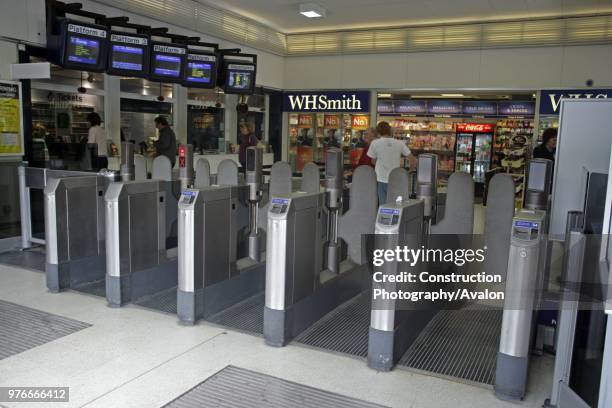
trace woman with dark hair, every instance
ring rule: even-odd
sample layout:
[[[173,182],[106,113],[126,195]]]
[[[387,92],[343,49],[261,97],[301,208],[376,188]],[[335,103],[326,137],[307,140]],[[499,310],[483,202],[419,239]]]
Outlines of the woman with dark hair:
[[[542,137],[542,143],[535,148],[533,152],[533,158],[542,158],[552,160],[554,164],[556,150],[557,134],[557,129],[552,128],[548,128],[543,131]]]
[[[101,117],[95,112],[90,112],[86,119],[89,124],[87,144],[97,144],[97,154],[94,164],[96,168],[101,169],[108,167],[107,150],[107,143],[105,131],[101,127]]]
[[[246,171],[246,152],[248,147],[253,146],[257,146],[259,139],[250,131],[248,123],[241,123],[239,126],[239,160],[241,167],[241,171]]]

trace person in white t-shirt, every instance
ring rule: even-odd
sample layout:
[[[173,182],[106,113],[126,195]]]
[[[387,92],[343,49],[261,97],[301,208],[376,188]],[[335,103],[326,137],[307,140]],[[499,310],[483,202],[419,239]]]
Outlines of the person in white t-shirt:
[[[94,164],[96,168],[101,169],[108,167],[106,134],[103,128],[101,128],[101,117],[95,112],[88,113],[87,120],[89,122],[89,126],[87,144],[97,144],[97,156]]]
[[[390,172],[395,168],[400,167],[401,161],[401,157],[410,155],[410,151],[406,144],[402,141],[393,139],[392,134],[392,129],[388,122],[383,121],[378,124],[376,128],[379,138],[371,142],[367,154],[372,160],[375,166],[375,170],[377,178],[379,205],[386,203],[388,179]]]

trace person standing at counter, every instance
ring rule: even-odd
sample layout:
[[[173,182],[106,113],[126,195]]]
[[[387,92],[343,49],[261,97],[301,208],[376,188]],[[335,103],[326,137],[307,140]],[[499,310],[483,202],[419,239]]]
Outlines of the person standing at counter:
[[[86,119],[89,125],[87,144],[97,144],[97,155],[94,159],[94,166],[99,169],[108,168],[106,136],[104,131],[101,127],[101,118],[96,112],[92,112],[87,115]]]
[[[246,171],[246,151],[248,147],[252,146],[256,146],[259,142],[258,138],[250,131],[248,124],[243,123],[239,125],[240,136],[239,156],[239,160],[241,167],[241,171]]]
[[[364,145],[363,150],[358,163],[358,166],[363,165],[368,165],[374,167],[372,160],[368,155],[369,148],[372,142],[376,136],[376,129],[370,128],[364,132],[363,137],[363,141]]]
[[[410,156],[410,151],[404,142],[394,139],[392,135],[392,129],[388,122],[382,121],[377,125],[376,130],[379,138],[371,142],[368,150],[367,155],[372,161],[374,165],[377,178],[379,204],[383,204],[386,202],[388,179],[390,172],[395,168],[400,167],[401,161],[401,156]]]
[[[167,119],[163,116],[159,116],[154,119],[155,125],[159,132],[159,138],[154,144],[156,148],[158,156],[162,155],[168,157],[171,163],[172,168],[174,167],[176,160],[177,150],[175,134],[169,125]]]

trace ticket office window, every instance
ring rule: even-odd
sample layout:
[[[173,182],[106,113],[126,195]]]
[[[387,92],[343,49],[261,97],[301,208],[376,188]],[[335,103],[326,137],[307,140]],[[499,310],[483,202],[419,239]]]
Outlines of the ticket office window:
[[[33,88],[38,84],[34,83],[31,95],[32,101],[32,156],[34,164],[43,165],[51,161],[52,167],[80,170],[80,163],[87,139],[89,128],[87,117],[92,111],[98,113],[104,123],[104,96],[76,92],[66,92],[47,89]]]
[[[194,150],[198,153],[209,153],[224,152],[226,143],[225,138],[226,125],[225,120],[226,98],[225,94],[218,89],[187,88],[187,102],[188,106],[187,119],[187,143],[194,145]]]
[[[306,163],[313,162],[321,165],[325,163],[325,152],[332,147],[344,149],[345,165],[351,164],[358,153],[363,151],[364,144],[364,132],[370,127],[369,114],[311,113],[290,113],[288,118],[289,130],[289,161],[294,171],[301,172]]]

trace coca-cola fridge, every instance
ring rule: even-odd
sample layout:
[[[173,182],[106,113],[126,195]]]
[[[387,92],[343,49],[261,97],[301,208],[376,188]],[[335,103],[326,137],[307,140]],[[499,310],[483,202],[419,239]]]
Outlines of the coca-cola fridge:
[[[472,174],[475,182],[483,185],[477,187],[477,191],[482,189],[485,179],[485,174],[490,170],[492,156],[494,125],[489,123],[458,123],[456,127],[455,166],[455,172],[464,172]]]

